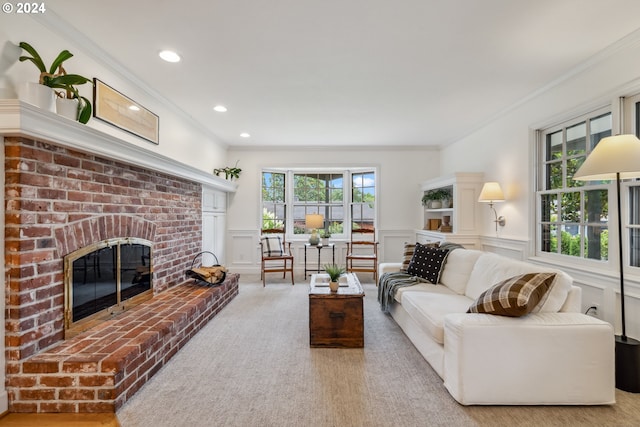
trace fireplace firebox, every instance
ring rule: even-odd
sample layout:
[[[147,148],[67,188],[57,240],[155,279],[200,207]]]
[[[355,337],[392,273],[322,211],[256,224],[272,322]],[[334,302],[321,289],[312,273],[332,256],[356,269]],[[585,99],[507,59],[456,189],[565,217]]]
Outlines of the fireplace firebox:
[[[65,307],[65,338],[69,338],[152,297],[153,293],[152,282],[153,275],[152,258],[152,243],[145,239],[129,237],[104,240],[82,248],[67,255],[64,259]]]

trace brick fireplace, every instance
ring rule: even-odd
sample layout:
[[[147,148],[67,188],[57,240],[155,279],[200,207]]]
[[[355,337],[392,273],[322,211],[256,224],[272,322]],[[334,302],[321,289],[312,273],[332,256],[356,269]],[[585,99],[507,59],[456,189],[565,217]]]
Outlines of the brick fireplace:
[[[64,303],[63,258],[72,251],[98,241],[122,237],[133,237],[153,241],[153,295],[164,294],[185,281],[185,272],[202,246],[201,185],[197,182],[91,154],[38,139],[12,136],[5,138],[5,234],[6,300],[5,314],[6,379],[10,410],[20,412],[84,412],[78,400],[92,400],[78,392],[100,394],[78,384],[78,377],[50,376],[48,386],[37,374],[43,363],[33,361],[62,344],[64,339]],[[105,405],[84,406],[86,413],[117,409],[125,400],[106,392]],[[234,289],[224,294],[226,300],[237,293],[237,277]],[[66,382],[73,392],[65,392],[56,387]],[[38,403],[43,399],[34,389],[47,394],[48,404]],[[87,368],[83,363],[72,366],[75,373]],[[108,385],[116,387],[118,379],[111,378]],[[51,402],[68,396],[65,403]],[[139,364],[150,363],[141,357],[137,359]],[[189,326],[188,337],[196,332]],[[44,369],[50,374],[51,365]],[[216,302],[216,311],[222,307]],[[209,310],[202,306],[197,310]]]

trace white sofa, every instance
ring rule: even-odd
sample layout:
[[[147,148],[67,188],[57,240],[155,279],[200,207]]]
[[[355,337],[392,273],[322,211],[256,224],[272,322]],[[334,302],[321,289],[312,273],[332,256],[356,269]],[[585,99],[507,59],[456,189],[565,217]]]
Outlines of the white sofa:
[[[455,400],[464,405],[590,405],[615,403],[614,332],[611,324],[581,313],[581,289],[573,285],[572,278],[563,272],[477,250],[456,249],[449,252],[438,285],[423,283],[398,289],[389,308],[391,315],[417,349],[444,381],[444,385]],[[469,307],[483,291],[502,280],[521,274],[548,270],[557,273],[546,299],[540,302],[532,312],[522,317],[508,317],[489,314],[465,313]],[[379,267],[380,274],[400,270],[402,263],[382,263]]]

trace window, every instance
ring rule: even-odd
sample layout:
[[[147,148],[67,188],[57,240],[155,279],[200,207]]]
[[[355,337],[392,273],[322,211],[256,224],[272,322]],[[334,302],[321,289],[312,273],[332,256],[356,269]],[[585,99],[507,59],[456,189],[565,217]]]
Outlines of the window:
[[[329,169],[325,170],[296,169],[290,170],[262,170],[262,228],[284,228],[289,235],[303,235],[308,233],[305,227],[305,215],[310,214],[322,214],[324,219],[323,229],[335,237],[345,237],[352,227],[374,227],[376,216],[376,173],[374,169],[353,168],[346,170]]]
[[[285,198],[286,182],[284,173],[270,172],[262,172],[262,214],[261,229],[280,229],[285,227],[285,219],[286,207]]]
[[[624,209],[624,193],[626,188],[628,188],[628,202],[627,207],[628,221],[622,225],[628,230],[629,244],[627,253],[629,257],[628,261],[631,267],[640,267],[640,180],[636,179],[625,182],[628,186],[621,187],[621,195]],[[640,138],[640,95],[637,95],[625,98],[624,107],[626,128],[624,133],[633,133]],[[623,234],[625,233],[623,227]]]
[[[362,173],[354,173],[352,176],[352,220],[354,229],[363,228],[373,229],[375,220],[375,175],[371,172],[366,172]]]
[[[609,235],[608,230],[609,182],[586,182],[573,180],[573,175],[582,164],[588,155],[601,139],[611,135],[612,123],[612,114],[607,111],[600,111],[541,132],[540,156],[541,160],[537,195],[538,201],[539,250],[543,252],[595,260],[608,260]]]
[[[322,214],[324,219],[323,229],[328,230],[333,234],[342,233],[344,217],[344,193],[343,186],[344,178],[342,173],[293,173],[294,182],[293,219],[294,223],[293,228],[294,234],[306,234],[305,219],[306,214]]]

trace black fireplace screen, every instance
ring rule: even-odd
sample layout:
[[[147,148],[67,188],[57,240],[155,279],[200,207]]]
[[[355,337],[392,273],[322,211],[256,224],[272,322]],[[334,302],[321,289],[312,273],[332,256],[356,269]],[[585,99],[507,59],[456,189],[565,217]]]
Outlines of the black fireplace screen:
[[[112,315],[124,310],[138,297],[151,293],[152,286],[151,243],[143,239],[121,238],[101,242],[79,250],[65,257],[65,282],[66,286],[65,309],[65,322],[68,329],[83,319],[91,319],[97,316]]]

